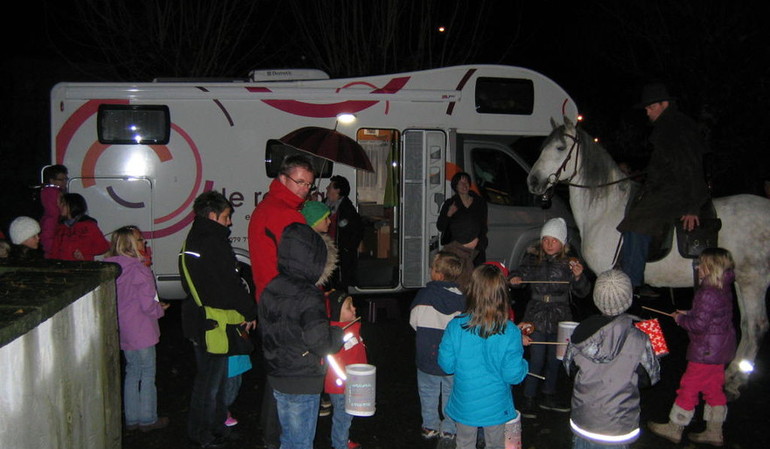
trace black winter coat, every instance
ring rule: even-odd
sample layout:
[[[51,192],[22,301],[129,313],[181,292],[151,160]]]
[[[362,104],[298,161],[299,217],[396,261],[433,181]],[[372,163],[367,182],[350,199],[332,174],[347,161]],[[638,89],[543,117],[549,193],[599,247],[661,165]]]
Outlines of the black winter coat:
[[[254,321],[257,316],[257,307],[254,298],[245,289],[237,269],[237,261],[228,238],[230,233],[228,228],[211,219],[196,217],[186,239],[185,251],[199,256],[183,255],[193,283],[203,305],[216,308],[236,310],[243,315],[246,321]],[[204,314],[192,298],[188,296],[183,305],[183,329],[186,337],[202,341]],[[187,284],[183,281],[184,289],[188,290]],[[180,259],[180,273],[183,272]]]
[[[342,345],[342,328],[330,325],[326,310],[323,293],[320,287],[333,270],[336,254],[332,245],[330,250],[325,241],[318,233],[305,224],[293,223],[285,228],[278,246],[278,276],[269,283],[263,292],[259,304],[259,325],[262,338],[263,351],[271,386],[277,390],[289,394],[321,394],[326,369],[325,356],[337,352]]]
[[[649,141],[653,148],[648,166],[646,179],[639,192],[633,200],[626,216],[617,229],[622,232],[630,231],[651,236],[658,235],[684,215],[697,214],[702,206],[708,201],[709,193],[704,177],[702,160],[706,147],[694,121],[670,105],[656,120]]]
[[[572,315],[569,301],[570,293],[581,298],[586,296],[590,290],[590,283],[584,272],[579,279],[575,280],[567,257],[549,256],[545,255],[540,261],[536,248],[530,248],[520,268],[511,273],[510,277],[518,276],[527,281],[569,281],[569,284],[544,283],[536,283],[528,284],[531,290],[531,297],[526,307],[522,321],[532,322],[536,330],[548,333],[557,333],[558,321],[568,321],[572,319]],[[542,299],[547,295],[551,297],[559,298],[559,300],[546,302]]]
[[[473,199],[471,206],[467,209],[464,205],[458,194],[456,194],[444,202],[441,208],[437,223],[437,229],[442,233],[441,238],[441,244],[445,245],[449,243],[453,240],[450,230],[452,220],[462,221],[470,221],[474,222],[474,228],[479,228],[479,241],[476,247],[477,255],[474,263],[477,265],[486,261],[485,251],[488,244],[488,239],[487,235],[488,227],[488,206],[486,200],[471,190],[470,194]],[[448,217],[448,211],[452,204],[456,205],[458,209],[452,217]]]
[[[347,197],[343,197],[340,202],[335,212],[334,222],[336,227],[335,232],[335,239],[339,255],[339,259],[338,268],[333,277],[332,287],[339,289],[345,289],[350,286],[356,284],[356,270],[358,258],[358,248],[363,236],[363,232],[364,228],[362,220],[351,200]]]

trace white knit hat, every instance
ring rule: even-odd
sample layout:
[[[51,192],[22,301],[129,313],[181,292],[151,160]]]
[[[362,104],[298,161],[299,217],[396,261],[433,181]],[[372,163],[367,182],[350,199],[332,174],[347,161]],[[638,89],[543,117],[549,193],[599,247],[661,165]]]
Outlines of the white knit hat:
[[[13,220],[9,228],[9,233],[12,243],[18,245],[30,238],[40,233],[40,227],[37,221],[27,216],[20,216]]]
[[[561,218],[552,218],[543,225],[540,236],[541,241],[543,237],[547,236],[555,238],[560,241],[563,245],[567,243],[567,228],[565,220]]]
[[[594,302],[597,307],[604,315],[611,316],[615,316],[624,312],[631,306],[633,297],[633,290],[630,279],[625,273],[619,270],[611,269],[600,274],[596,279],[593,294]]]

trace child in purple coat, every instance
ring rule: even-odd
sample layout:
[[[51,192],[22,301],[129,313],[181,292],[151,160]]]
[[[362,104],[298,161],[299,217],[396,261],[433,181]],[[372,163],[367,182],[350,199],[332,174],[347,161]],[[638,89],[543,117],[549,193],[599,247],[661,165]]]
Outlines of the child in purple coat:
[[[155,385],[156,360],[155,346],[159,341],[160,332],[157,320],[162,317],[169,304],[158,301],[153,273],[145,264],[143,254],[144,240],[139,229],[133,226],[125,226],[113,232],[109,254],[105,261],[120,264],[121,273],[116,282],[120,346],[124,353],[126,364],[126,370],[124,382],[124,411],[127,430],[140,430],[144,432],[168,426],[168,417],[157,417],[157,393]]]
[[[718,446],[724,445],[722,427],[727,411],[727,399],[723,389],[725,380],[725,365],[733,359],[736,349],[736,335],[732,321],[732,298],[731,285],[734,280],[734,261],[729,251],[721,248],[710,248],[702,251],[697,268],[701,285],[694,297],[691,310],[687,311],[678,310],[673,314],[677,324],[687,330],[690,341],[687,351],[687,368],[681,379],[675,402],[672,407],[669,422],[664,424],[650,423],[649,427],[652,432],[673,442],[680,443],[683,429],[691,422],[701,392],[705,401],[704,416],[707,426],[705,432],[688,434],[690,441]]]

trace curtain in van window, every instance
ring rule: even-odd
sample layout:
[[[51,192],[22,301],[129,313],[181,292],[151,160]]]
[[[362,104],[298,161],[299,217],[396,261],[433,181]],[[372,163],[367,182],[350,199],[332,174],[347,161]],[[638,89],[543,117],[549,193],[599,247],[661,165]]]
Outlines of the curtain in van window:
[[[358,143],[363,147],[374,169],[374,172],[359,172],[359,176],[357,182],[358,202],[372,202],[376,204],[383,204],[388,178],[388,165],[390,154],[390,146],[387,142],[381,141],[362,141]]]

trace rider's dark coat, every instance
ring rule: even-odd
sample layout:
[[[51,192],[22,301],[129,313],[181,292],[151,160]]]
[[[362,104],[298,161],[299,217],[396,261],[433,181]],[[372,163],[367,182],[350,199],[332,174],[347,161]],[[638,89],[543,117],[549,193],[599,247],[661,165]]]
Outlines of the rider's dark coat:
[[[647,171],[646,180],[633,201],[624,219],[618,227],[619,232],[628,231],[654,236],[659,234],[683,215],[696,214],[708,199],[709,194],[704,177],[702,160],[706,147],[694,121],[676,109],[672,103],[656,120],[649,141],[653,148]]]

